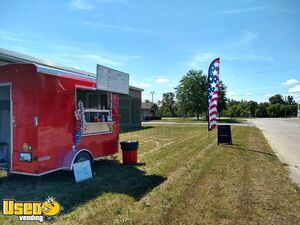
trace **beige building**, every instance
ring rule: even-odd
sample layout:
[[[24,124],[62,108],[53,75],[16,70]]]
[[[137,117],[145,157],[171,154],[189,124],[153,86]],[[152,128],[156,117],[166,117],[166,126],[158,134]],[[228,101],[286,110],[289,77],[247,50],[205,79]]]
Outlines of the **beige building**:
[[[158,107],[158,106],[155,102],[154,104],[150,102],[146,103],[143,102],[142,105],[142,120],[146,121],[147,120],[159,119],[160,117]]]

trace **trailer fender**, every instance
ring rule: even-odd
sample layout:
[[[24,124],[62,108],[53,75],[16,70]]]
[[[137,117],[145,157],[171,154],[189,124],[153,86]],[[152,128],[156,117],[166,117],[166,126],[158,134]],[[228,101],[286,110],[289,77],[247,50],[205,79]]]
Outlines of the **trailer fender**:
[[[87,149],[78,149],[76,150],[70,150],[66,155],[64,159],[63,165],[63,169],[66,170],[72,170],[73,168],[74,161],[77,155],[82,152],[87,152],[90,156],[93,161],[94,159],[94,158],[91,152]]]

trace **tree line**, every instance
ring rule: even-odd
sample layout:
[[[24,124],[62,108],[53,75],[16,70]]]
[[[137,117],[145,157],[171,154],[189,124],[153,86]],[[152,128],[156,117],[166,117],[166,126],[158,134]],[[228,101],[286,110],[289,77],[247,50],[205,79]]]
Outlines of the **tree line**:
[[[294,96],[288,96],[284,99],[282,95],[276,94],[269,98],[269,102],[258,103],[255,101],[244,101],[228,100],[226,105],[226,109],[222,112],[223,116],[231,117],[288,117],[297,116],[297,112],[298,106],[293,97]]]
[[[162,99],[158,103],[160,115],[163,117],[192,117],[196,116],[199,121],[199,117],[207,117],[207,106],[208,104],[207,99],[208,95],[207,90],[208,83],[207,82],[207,76],[200,70],[190,70],[180,81],[178,86],[175,88],[175,92],[167,92],[162,95]],[[285,100],[281,94],[277,94],[269,98],[269,102],[259,103],[255,101],[238,101],[226,98],[226,87],[220,79],[219,91],[218,110],[219,116],[234,117],[272,117],[297,116],[297,104],[292,96],[288,96]]]

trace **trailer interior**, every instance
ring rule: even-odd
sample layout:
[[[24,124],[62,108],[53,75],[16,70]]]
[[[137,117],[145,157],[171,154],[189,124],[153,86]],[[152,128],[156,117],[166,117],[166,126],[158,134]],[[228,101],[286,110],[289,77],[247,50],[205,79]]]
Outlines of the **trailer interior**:
[[[87,135],[103,133],[108,133],[112,132],[112,126],[113,122],[112,113],[112,95],[110,92],[106,92],[97,90],[89,90],[81,89],[77,88],[76,93],[76,104],[81,100],[85,109],[86,131],[85,129],[84,135]]]

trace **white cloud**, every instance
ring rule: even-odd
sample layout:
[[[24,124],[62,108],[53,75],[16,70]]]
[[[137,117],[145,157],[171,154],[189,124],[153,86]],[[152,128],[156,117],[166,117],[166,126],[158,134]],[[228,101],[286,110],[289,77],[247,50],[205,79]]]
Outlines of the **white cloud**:
[[[139,83],[136,85],[135,86],[139,87],[144,89],[149,87],[152,86],[148,83],[142,82],[140,83]]]
[[[246,52],[248,48],[247,48],[249,44],[250,44],[256,40],[257,40],[258,36],[260,36],[256,33],[251,31],[243,31],[243,32],[239,34],[239,35],[232,38],[229,43],[227,43],[225,48],[226,48],[228,52],[233,52],[236,54],[240,52],[245,52],[246,49]],[[245,55],[247,55],[250,53],[248,52],[247,51]]]
[[[21,39],[10,36],[2,36],[1,39],[11,41],[24,43],[25,42],[27,42]]]
[[[163,77],[156,79],[155,82],[159,84],[162,84],[170,82],[170,80],[166,78],[161,78]]]
[[[256,53],[250,52],[244,52],[246,53],[238,54],[226,54],[222,55],[221,59],[222,61],[222,58],[227,60],[230,61],[247,62],[252,61],[259,62],[274,61],[274,58],[271,56],[261,55]]]
[[[1,30],[0,31],[0,41],[1,39],[3,40],[17,42],[21,43],[25,43],[26,41],[19,38],[14,34],[12,33]]]
[[[74,9],[81,10],[89,10],[94,8],[95,7],[90,1],[84,0],[72,0],[70,4],[70,7]]]
[[[75,69],[80,69],[78,70],[82,69],[78,66],[74,66]]]
[[[141,58],[143,56],[137,55],[119,55],[118,58],[123,61],[129,61],[135,59]]]
[[[264,5],[253,7],[244,8],[230,9],[222,11],[220,12],[223,14],[237,14],[253,12],[266,11],[274,12],[279,13],[283,13],[288,14],[300,12],[295,8],[292,8],[287,5],[285,6],[283,5],[279,7],[275,7],[269,4],[270,5]],[[248,1],[249,2],[252,0]]]
[[[286,80],[283,84],[282,82],[282,85],[286,85],[286,86],[290,85],[294,85],[299,83],[299,81],[295,79],[290,79]]]
[[[227,93],[227,97],[230,97],[228,98],[235,96],[235,92],[233,91],[228,91]]]
[[[214,59],[214,55],[210,53],[200,53],[202,54],[198,54],[193,57],[193,59],[187,64],[192,68],[198,68],[199,66],[199,64],[206,63],[206,64],[213,60]]]
[[[81,10],[91,10],[99,7],[100,4],[109,3],[127,3],[127,0],[71,0],[70,5],[70,6],[72,9]]]
[[[143,57],[142,56],[135,54],[131,55],[127,55],[117,54],[105,51],[100,50],[96,50],[94,49],[90,51],[88,50],[93,48],[93,45],[85,49],[79,46],[73,46],[64,44],[56,43],[51,43],[46,45],[49,47],[55,50],[61,54],[63,56],[72,58],[76,58],[89,59],[96,63],[100,58],[102,62],[104,57],[105,60],[112,61],[108,63],[112,65],[118,65],[123,63],[121,62],[124,62],[136,59]]]
[[[97,64],[110,65],[117,66],[115,65],[120,65],[123,63],[121,62],[113,59],[109,59],[111,58],[96,54],[74,54],[71,56],[78,58],[80,58],[86,60],[95,62]]]
[[[246,52],[236,53],[230,53],[224,52],[217,55],[218,54],[207,53],[197,54],[186,64],[192,69],[199,69],[199,68],[203,69],[208,68],[210,62],[215,58],[220,57],[221,59],[221,65],[222,67],[222,62],[223,60],[230,61],[245,63],[250,62],[273,62],[274,60],[273,56],[263,55],[255,52],[247,51]],[[236,46],[232,48],[236,48],[238,46]],[[252,39],[250,38],[250,36],[248,40]]]
[[[70,58],[80,59],[98,64],[117,65],[122,65],[126,62],[144,57],[137,54],[121,54],[115,53],[108,51],[104,51],[100,49],[95,49],[94,45],[96,45],[92,42],[90,46],[85,44],[86,49],[81,46],[74,46],[65,44],[57,43],[51,43],[46,45],[49,47],[55,50],[55,51],[59,57]]]
[[[252,93],[251,92],[247,92],[243,94],[236,94],[236,92],[231,90],[230,90],[226,93],[226,97],[230,98],[237,97],[248,97],[252,96]]]
[[[263,6],[259,6],[257,7],[248,8],[244,8],[229,10],[225,10],[221,12],[224,14],[232,14],[243,13],[257,11],[263,10],[266,8]]]
[[[257,33],[250,31],[245,31],[239,34],[241,35],[235,37],[229,42],[225,46],[221,51],[215,52],[205,52],[196,54],[188,63],[188,66],[194,69],[202,68],[207,68],[210,62],[215,58],[220,57],[222,62],[223,59],[227,61],[241,62],[244,63],[253,61],[256,62],[270,62],[275,61],[273,57],[268,55],[262,54],[258,50],[254,52],[253,48],[249,48],[250,44],[256,41],[259,36]]]
[[[288,92],[291,93],[300,93],[300,85],[298,85],[294,87],[289,89]]]
[[[131,82],[130,80],[130,85],[143,89],[149,88],[151,85],[149,83],[145,82],[138,81],[134,80],[132,80]]]
[[[293,94],[294,99],[299,105],[300,103],[300,94]]]
[[[245,33],[244,31],[242,35],[236,42],[236,44],[246,44],[252,42],[256,39],[257,39],[258,36],[259,35],[253,32],[245,31]]]
[[[136,28],[125,26],[120,26],[108,24],[101,23],[95,22],[86,22],[82,24],[96,27],[100,27],[108,29],[123,31],[132,32],[149,32],[145,29],[142,29]]]
[[[75,59],[79,59],[85,62],[92,62],[96,64],[100,64],[110,66],[119,66],[124,65],[125,62],[139,58],[141,57],[137,55],[119,55],[108,53],[101,53],[103,54],[98,53],[94,53],[82,52],[74,49],[73,52],[75,53],[60,53],[60,56],[67,58],[71,58]]]
[[[275,93],[268,93],[263,96],[268,98],[271,97],[275,95]]]

